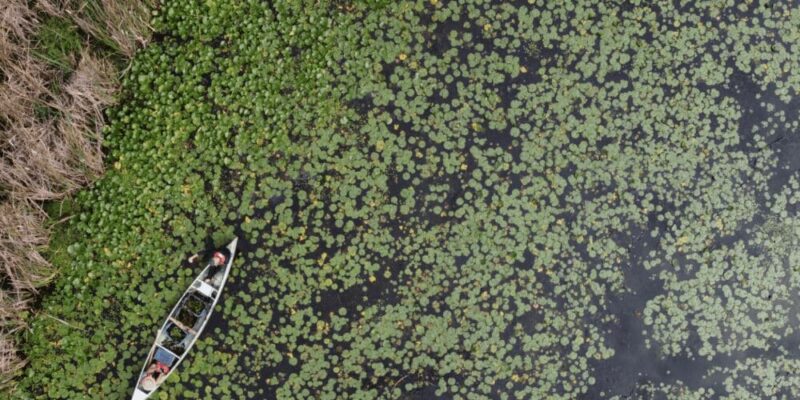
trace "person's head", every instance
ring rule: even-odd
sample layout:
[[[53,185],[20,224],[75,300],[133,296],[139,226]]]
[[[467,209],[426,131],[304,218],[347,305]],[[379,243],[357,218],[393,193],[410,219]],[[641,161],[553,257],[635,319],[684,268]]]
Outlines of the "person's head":
[[[154,390],[158,387],[158,385],[155,379],[152,375],[148,375],[142,379],[140,387],[145,391],[150,392]]]
[[[225,263],[226,259],[225,255],[221,252],[217,251],[213,253],[212,257],[212,261],[214,265],[222,265]]]

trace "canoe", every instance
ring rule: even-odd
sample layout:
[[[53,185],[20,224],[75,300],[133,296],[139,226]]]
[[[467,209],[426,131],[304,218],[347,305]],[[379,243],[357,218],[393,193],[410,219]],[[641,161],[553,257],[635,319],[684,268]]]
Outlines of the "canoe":
[[[226,247],[219,250],[227,256],[224,266],[215,267],[209,262],[185,292],[170,313],[167,319],[158,331],[153,345],[150,350],[139,376],[133,393],[132,400],[144,400],[149,398],[176,368],[186,356],[204,329],[226,283],[235,254],[238,238],[234,238]]]

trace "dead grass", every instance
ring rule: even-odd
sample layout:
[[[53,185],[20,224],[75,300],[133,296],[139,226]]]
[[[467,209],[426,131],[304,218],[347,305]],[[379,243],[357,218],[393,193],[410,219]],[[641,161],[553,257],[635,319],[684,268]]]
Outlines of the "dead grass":
[[[0,388],[9,387],[13,385],[13,380],[19,373],[26,364],[24,360],[18,355],[15,342],[8,337],[0,335]]]
[[[18,0],[5,0],[0,6],[0,39],[3,44],[10,43],[14,44],[28,40],[38,25],[38,20],[26,1]]]
[[[70,0],[39,0],[39,8],[52,15],[70,19],[84,31],[92,35],[95,39],[116,50],[127,58],[131,58],[137,49],[147,44],[152,28],[149,23],[150,11],[155,4],[155,0],[100,0],[92,1]]]
[[[80,61],[70,80],[64,87],[64,95],[59,99],[60,103],[59,108],[63,110],[63,116],[59,121],[58,129],[62,132],[66,143],[73,152],[73,163],[77,164],[84,168],[86,174],[91,178],[99,176],[104,170],[102,147],[103,110],[114,102],[116,92],[118,87],[117,72],[110,62],[94,57],[88,52],[84,52],[81,56]]]
[[[3,74],[4,79],[0,85],[0,117],[4,122],[3,137],[4,141],[9,140],[10,133],[16,128],[30,123],[35,114],[36,107],[46,105],[52,102],[52,94],[47,85],[48,68],[44,63],[36,59],[22,46],[18,46],[13,57],[0,60],[0,70]]]
[[[14,335],[26,326],[22,314],[28,310],[39,289],[50,281],[57,271],[41,253],[48,247],[50,233],[46,225],[47,217],[40,207],[41,202],[60,199],[96,179],[104,172],[102,145],[103,110],[114,102],[118,73],[112,63],[96,56],[91,43],[102,43],[128,59],[150,38],[149,11],[156,0],[1,0],[0,5],[0,390],[13,385],[13,379],[25,364],[16,349]],[[69,57],[69,75],[34,53],[42,18],[47,15],[66,20],[77,26],[85,41],[84,48]]]
[[[49,231],[45,226],[46,215],[38,206],[28,203],[6,202],[0,205],[0,265],[2,276],[0,287],[7,289],[13,293],[36,292],[38,288],[47,283],[54,275],[54,270],[48,261],[41,255],[40,251],[45,249],[49,241]],[[0,318],[4,314],[0,310]]]
[[[16,63],[5,68],[6,80],[0,86],[0,117],[4,122],[5,128],[0,135],[0,189],[15,200],[28,200],[43,201],[61,198],[88,183],[103,171],[100,133],[103,121],[102,110],[111,104],[117,83],[115,78],[116,72],[108,62],[102,61],[85,52],[68,82],[64,83],[59,94],[55,94],[48,88],[49,81],[55,73],[40,61],[29,55],[17,56]]]
[[[52,266],[40,253],[46,246],[49,240],[49,233],[44,224],[46,214],[34,204],[17,204],[7,202],[0,205],[0,279],[0,333],[0,390],[13,384],[13,379],[26,364],[17,351],[14,339],[15,334],[27,326],[22,314],[29,309],[35,294],[40,287],[50,281],[55,272]]]

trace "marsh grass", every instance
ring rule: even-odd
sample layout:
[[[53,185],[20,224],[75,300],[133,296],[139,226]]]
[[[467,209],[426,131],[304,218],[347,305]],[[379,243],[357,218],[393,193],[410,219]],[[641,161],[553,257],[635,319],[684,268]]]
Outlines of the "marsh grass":
[[[6,387],[13,384],[13,379],[17,374],[25,365],[25,361],[17,353],[15,343],[6,336],[2,336],[0,339],[0,387]]]
[[[12,202],[6,202],[0,206],[0,261],[3,267],[3,280],[0,285],[13,293],[36,292],[38,288],[47,283],[54,274],[52,267],[39,253],[47,246],[49,239],[49,231],[44,224],[46,214],[34,204],[16,204]]]
[[[102,132],[105,108],[114,103],[119,73],[114,62],[129,59],[138,48],[146,43],[149,36],[149,10],[154,4],[152,0],[93,1],[41,0],[36,2],[5,0],[0,5],[0,389],[8,387],[25,362],[17,352],[14,337],[25,325],[25,317],[39,289],[50,281],[57,270],[44,255],[51,234],[47,215],[40,206],[46,201],[59,201],[103,174]]]
[[[39,30],[36,34],[33,45],[33,52],[35,56],[51,65],[56,66],[64,72],[68,73],[72,71],[76,62],[75,55],[80,53],[81,48],[83,45],[80,35],[76,26],[69,21],[58,17],[49,16],[43,19]]]
[[[8,201],[0,205],[0,320],[0,388],[6,387],[13,383],[13,379],[26,363],[16,350],[14,336],[26,326],[25,317],[39,288],[47,283],[55,274],[53,267],[42,255],[42,250],[47,246],[49,239],[49,231],[44,224],[46,215],[37,205],[30,203],[18,203]]]
[[[63,0],[41,0],[38,6],[46,13],[61,18],[70,20],[84,32],[90,35],[96,40],[127,58],[131,58],[138,48],[147,44],[152,28],[149,23],[150,9],[156,6],[156,2],[152,0],[103,0],[89,1]]]

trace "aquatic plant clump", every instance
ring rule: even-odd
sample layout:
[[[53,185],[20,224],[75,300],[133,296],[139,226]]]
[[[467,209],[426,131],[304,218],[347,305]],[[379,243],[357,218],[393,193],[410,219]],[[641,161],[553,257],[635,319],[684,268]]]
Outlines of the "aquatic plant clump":
[[[632,393],[670,398],[746,398],[797,392],[794,380],[781,378],[797,356],[788,344],[795,331],[797,213],[800,184],[780,146],[795,140],[796,112],[790,103],[799,83],[791,49],[799,12],[792,5],[634,4],[624,7],[598,1],[507,3],[431,0],[393,3],[170,2],[153,15],[158,40],[137,56],[125,81],[124,101],[112,110],[106,138],[111,168],[105,178],[75,199],[80,208],[66,229],[77,236],[44,308],[75,327],[42,316],[31,319],[26,349],[32,361],[17,397],[126,397],[155,326],[195,272],[181,264],[182,256],[239,235],[242,244],[221,309],[185,364],[159,391],[168,398],[550,398],[621,398]],[[688,372],[670,370],[663,365],[684,365]]]

